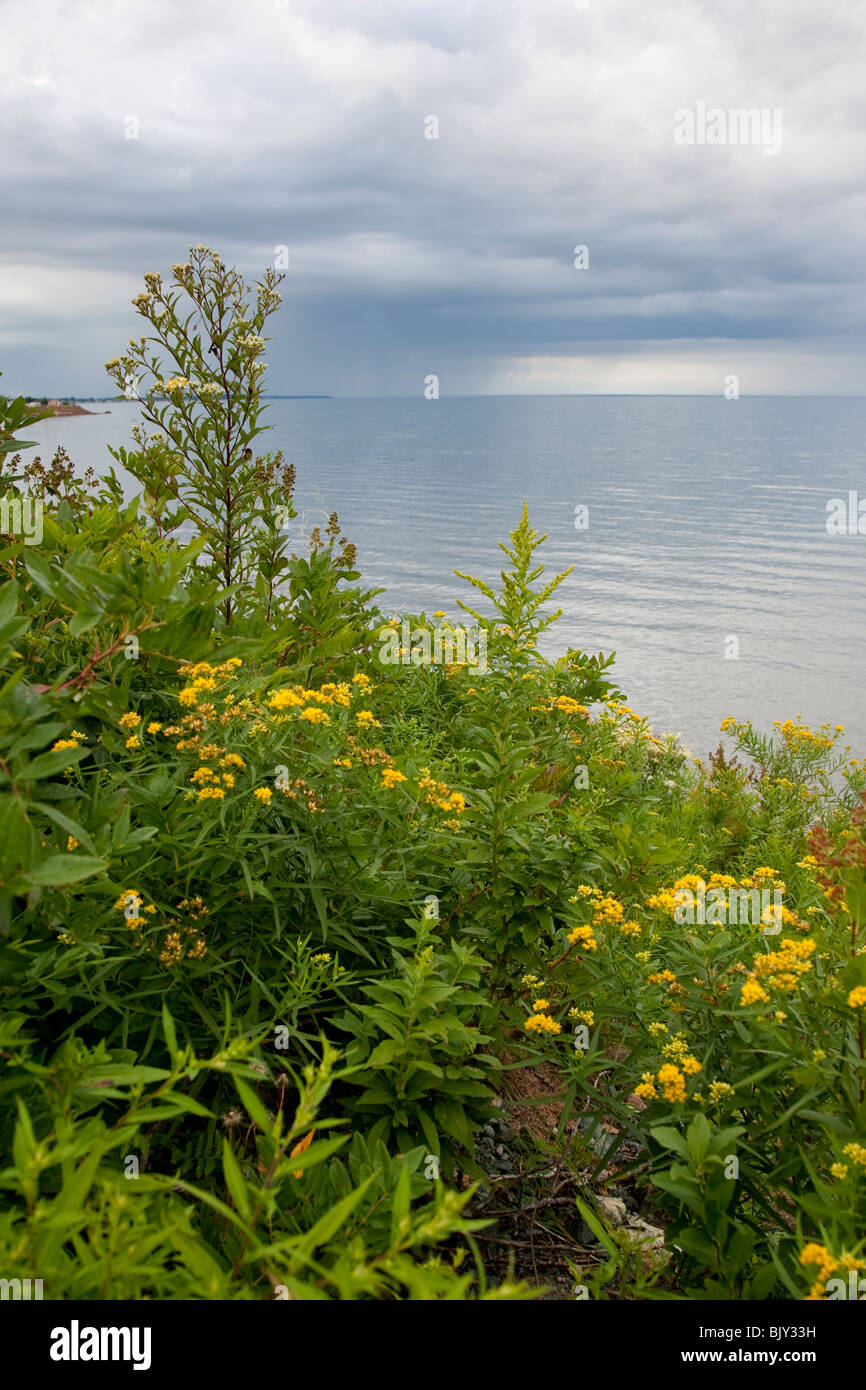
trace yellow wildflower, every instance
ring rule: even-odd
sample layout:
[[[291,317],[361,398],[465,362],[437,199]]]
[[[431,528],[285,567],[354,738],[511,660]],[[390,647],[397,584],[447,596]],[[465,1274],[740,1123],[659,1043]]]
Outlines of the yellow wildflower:
[[[740,1001],[743,1006],[747,1006],[756,1003],[765,1003],[769,1002],[769,996],[756,979],[751,977],[744,982],[741,992],[741,997]]]
[[[534,1014],[525,1021],[524,1027],[526,1031],[540,1033],[547,1033],[554,1035],[561,1033],[561,1025],[546,1014]]]
[[[394,768],[386,767],[381,770],[381,780],[380,787],[384,789],[390,789],[407,780],[405,774]]]
[[[671,1102],[677,1102],[686,1100],[685,1077],[682,1071],[670,1062],[660,1068],[657,1074],[657,1080],[663,1086],[665,1099]]]
[[[574,927],[568,934],[567,939],[571,945],[579,944],[583,950],[597,950],[597,941],[594,935],[592,926],[586,925]]]

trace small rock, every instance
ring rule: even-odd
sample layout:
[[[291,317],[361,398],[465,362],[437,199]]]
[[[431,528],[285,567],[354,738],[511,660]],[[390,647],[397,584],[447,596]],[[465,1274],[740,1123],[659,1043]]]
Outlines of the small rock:
[[[621,1199],[607,1196],[597,1196],[596,1203],[599,1214],[611,1227],[620,1227],[626,1224],[627,1217],[627,1210],[625,1202]]]
[[[628,1227],[623,1232],[623,1237],[629,1245],[640,1250],[642,1263],[646,1269],[652,1269],[666,1264],[670,1258],[670,1252],[664,1248],[665,1234],[663,1230],[648,1223],[639,1217],[631,1216],[628,1221]]]

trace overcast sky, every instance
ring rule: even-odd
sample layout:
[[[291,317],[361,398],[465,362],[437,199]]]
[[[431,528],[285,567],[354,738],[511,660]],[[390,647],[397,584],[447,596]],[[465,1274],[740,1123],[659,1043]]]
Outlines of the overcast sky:
[[[738,375],[741,392],[864,394],[866,356],[865,0],[589,0],[585,10],[570,0],[261,0],[0,0],[0,365],[3,391],[89,395],[109,390],[102,364],[141,329],[130,302],[147,270],[168,271],[192,243],[205,242],[252,275],[273,263],[275,246],[289,246],[290,265],[270,353],[269,389],[281,393],[422,395],[427,374],[438,374],[442,395],[487,392],[722,392],[726,375]],[[764,143],[677,144],[675,112],[709,108],[781,111],[776,153]],[[588,269],[574,268],[577,245],[588,247]]]

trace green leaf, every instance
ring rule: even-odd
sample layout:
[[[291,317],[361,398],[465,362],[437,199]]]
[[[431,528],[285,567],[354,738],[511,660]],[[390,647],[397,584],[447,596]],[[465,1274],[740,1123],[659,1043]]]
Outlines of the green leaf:
[[[77,883],[107,869],[107,861],[100,858],[74,854],[55,854],[47,857],[28,872],[26,877],[30,884],[57,887]]]
[[[676,1130],[668,1126],[651,1127],[650,1132],[654,1139],[664,1148],[675,1152],[685,1159],[689,1158],[689,1151],[685,1138]]]
[[[687,1131],[687,1142],[688,1152],[696,1165],[700,1164],[708,1152],[711,1138],[711,1130],[708,1120],[702,1112],[698,1112],[694,1117]]]
[[[243,1080],[236,1074],[233,1079],[241,1101],[249,1115],[263,1133],[270,1133],[273,1127],[273,1122],[268,1116],[266,1109],[255,1091]]]
[[[575,1200],[579,1212],[586,1224],[609,1255],[613,1257],[617,1253],[617,1248],[611,1237],[593,1209],[578,1196]]]
[[[170,1056],[173,1058],[178,1052],[178,1046],[175,1026],[167,1005],[163,1002],[162,1011],[162,1018],[163,1030]]]
[[[228,1139],[224,1137],[223,1144],[223,1170],[227,1187],[236,1208],[239,1213],[248,1224],[250,1218],[251,1210],[249,1197],[244,1179]]]
[[[391,1062],[404,1052],[404,1041],[389,1038],[379,1043],[369,1057],[367,1065],[371,1067],[383,1066]]]

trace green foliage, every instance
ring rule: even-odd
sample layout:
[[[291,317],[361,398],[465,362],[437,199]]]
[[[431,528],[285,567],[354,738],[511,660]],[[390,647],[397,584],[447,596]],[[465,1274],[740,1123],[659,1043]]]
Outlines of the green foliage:
[[[19,439],[15,437],[20,430],[27,429],[49,415],[50,411],[28,409],[27,403],[22,396],[11,400],[4,396],[0,396],[0,465],[8,454],[18,454],[20,450],[33,447],[33,442]]]
[[[529,523],[528,507],[525,503],[520,523],[510,534],[511,547],[499,541],[500,548],[511,562],[511,569],[501,571],[502,589],[499,594],[486,582],[457,570],[458,576],[466,580],[488,600],[518,647],[535,644],[539,635],[561,616],[561,609],[544,616],[539,615],[558,587],[573,570],[572,566],[535,591],[532,586],[546,568],[543,563],[533,565],[534,553],[547,537],[538,533]],[[490,621],[462,600],[458,600],[459,606],[482,624]]]
[[[375,1002],[358,1005],[339,1022],[355,1039],[347,1051],[347,1060],[359,1068],[351,1083],[364,1089],[353,1105],[359,1115],[377,1116],[369,1131],[370,1141],[395,1139],[402,1150],[422,1141],[433,1156],[451,1170],[459,1160],[458,1154],[472,1155],[473,1135],[487,1117],[487,1105],[492,1093],[486,1081],[494,1064],[492,1056],[478,1050],[491,1039],[473,1021],[488,1006],[485,994],[479,990],[483,961],[472,948],[452,941],[449,950],[437,949],[433,920],[425,916],[410,925],[415,931],[415,949],[411,958],[404,953],[402,939],[392,939],[394,968],[391,976],[363,987],[363,994]]]
[[[828,1274],[864,1267],[866,919],[865,771],[828,725],[816,732],[781,718],[773,736],[725,720],[737,746],[695,761],[623,703],[607,656],[570,651],[548,662],[536,644],[557,615],[543,612],[569,571],[545,583],[527,510],[510,538],[499,588],[462,574],[491,607],[487,616],[458,599],[484,636],[484,660],[461,651],[459,627],[441,614],[442,660],[402,655],[334,513],[302,557],[288,551],[294,472],[276,455],[252,453],[263,427],[263,327],[280,298],[271,272],[252,291],[212,253],[198,247],[166,287],[152,274],[137,306],[153,332],[108,366],[119,386],[137,382],[145,423],[132,450],[114,454],[142,486],[142,497],[125,502],[116,475],[80,478],[65,452],[21,466],[16,432],[35,423],[25,404],[0,398],[0,445],[9,497],[41,502],[38,533],[5,536],[0,554],[0,1058],[0,1265],[5,1277],[43,1278],[48,1298],[527,1299],[534,1292],[507,1276],[492,1286],[474,1245],[475,1139],[506,1066],[543,1066],[561,1082],[558,1163],[573,1166],[583,1218],[604,1249],[603,1263],[583,1280],[594,1297],[762,1298],[824,1294]],[[665,1258],[653,1264],[593,1212],[591,1197],[612,1162],[665,1234]],[[683,920],[678,895],[698,888],[759,897],[760,917]],[[761,889],[781,895],[779,915],[764,915]],[[638,1155],[629,1167],[616,1156],[627,1141]],[[412,631],[431,628],[423,613],[406,617]]]
[[[169,287],[156,272],[145,276],[146,289],[132,302],[153,333],[131,341],[126,352],[105,365],[116,384],[140,401],[145,425],[134,427],[135,450],[118,449],[113,455],[145,488],[144,503],[163,535],[173,532],[184,522],[193,523],[204,542],[203,557],[207,569],[224,586],[223,613],[228,626],[240,605],[243,609],[263,554],[267,579],[277,579],[282,553],[279,531],[294,513],[291,504],[294,469],[283,467],[281,455],[253,458],[253,443],[263,430],[264,324],[281,302],[277,286],[282,278],[270,269],[252,292],[238,271],[225,266],[218,255],[201,246],[190,249],[188,262],[174,266]]]

